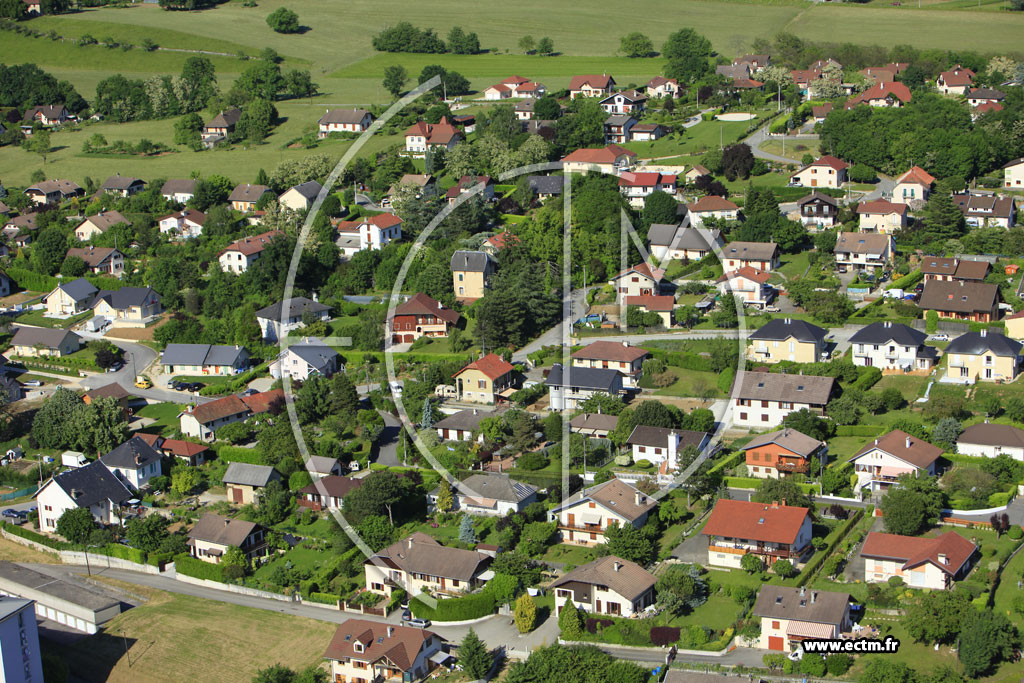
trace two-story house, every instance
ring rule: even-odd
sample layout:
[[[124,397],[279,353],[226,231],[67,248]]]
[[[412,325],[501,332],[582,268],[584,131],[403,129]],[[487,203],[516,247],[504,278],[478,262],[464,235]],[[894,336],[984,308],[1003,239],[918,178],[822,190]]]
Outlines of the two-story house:
[[[838,232],[834,251],[834,256],[837,268],[842,272],[852,269],[857,271],[869,269],[873,271],[889,267],[893,262],[895,254],[895,241],[892,235],[877,233]]]
[[[633,429],[625,444],[631,448],[633,461],[647,460],[658,467],[659,474],[670,474],[689,464],[682,461],[683,452],[692,447],[698,453],[703,452],[710,442],[710,436],[704,432],[638,425]]]
[[[850,164],[830,155],[824,155],[810,164],[795,172],[790,178],[790,185],[794,185],[806,187],[824,187],[836,189],[841,188],[847,181],[847,170]]]
[[[754,361],[765,363],[775,363],[785,360],[801,363],[814,363],[822,359],[825,348],[825,338],[829,331],[825,329],[802,320],[789,318],[775,318],[748,335],[747,358]]]
[[[548,512],[548,521],[557,521],[561,542],[578,545],[597,545],[605,542],[604,530],[612,526],[630,525],[637,529],[645,524],[651,511],[657,507],[658,501],[620,479],[614,478],[608,481],[583,489],[568,497]]]
[[[304,318],[311,317],[313,321],[330,321],[330,307],[319,302],[305,297],[293,297],[256,311],[256,320],[261,329],[262,338],[267,342],[276,342],[286,337],[291,331],[305,327]]]
[[[736,426],[762,429],[779,425],[789,413],[805,409],[817,415],[824,415],[826,406],[834,391],[835,378],[820,376],[783,374],[745,371],[742,375],[733,413],[733,421]]]
[[[26,110],[22,120],[29,124],[39,121],[44,127],[53,127],[64,123],[77,121],[77,117],[61,103],[53,105],[32,106]],[[31,15],[41,14],[41,2],[25,2],[27,12]]]
[[[221,111],[205,124],[201,132],[201,140],[209,146],[226,139],[234,131],[236,126],[242,115],[241,110],[235,106]]]
[[[645,86],[648,97],[674,98],[679,96],[681,89],[677,79],[671,79],[660,76],[654,76]]]
[[[161,188],[161,196],[168,201],[178,204],[184,204],[191,200],[194,196],[197,183],[197,179],[189,178],[187,179],[168,179]]]
[[[785,501],[769,503],[735,500],[719,499],[701,533],[708,538],[708,564],[722,566],[740,568],[743,555],[752,554],[758,556],[770,567],[776,560],[785,559],[796,565],[809,549],[812,536],[812,516],[809,508],[786,505]]]
[[[1015,188],[1019,189],[1024,186],[1024,157],[1012,160],[1003,166],[1004,178],[1003,186],[1006,188]]]
[[[549,391],[550,410],[575,410],[585,401],[597,394],[607,394],[611,396],[617,396],[623,393],[623,376],[618,370],[589,367],[571,367],[566,371],[560,363],[554,363],[545,381]]]
[[[747,242],[736,241],[728,243],[722,250],[723,269],[726,273],[746,267],[761,271],[770,271],[778,268],[780,253],[777,243],[771,242]]]
[[[999,294],[997,285],[983,282],[959,280],[949,281],[930,280],[925,282],[918,305],[923,311],[935,310],[940,318],[948,318],[976,322],[991,322],[997,319]]]
[[[388,681],[421,681],[439,666],[435,660],[443,651],[444,639],[429,630],[400,625],[396,626],[362,619],[349,619],[339,625],[323,656],[329,664],[331,682],[340,683],[374,683]]]
[[[239,462],[230,462],[222,480],[226,488],[227,500],[232,503],[240,505],[256,503],[259,490],[266,488],[273,481],[281,481],[282,477],[273,467]]]
[[[149,444],[138,436],[134,436],[102,456],[99,461],[121,481],[133,490],[137,491],[147,486],[151,478],[161,474],[161,466],[162,456]]]
[[[363,563],[367,589],[389,597],[394,589],[403,588],[409,596],[415,596],[427,590],[437,593],[457,594],[467,592],[483,585],[486,581],[481,575],[485,573],[492,560],[491,556],[477,551],[446,547],[425,533],[417,532],[377,552]]]
[[[564,173],[573,173],[586,174],[591,171],[601,172],[607,174],[618,175],[631,169],[635,164],[637,153],[614,144],[610,144],[603,148],[580,148],[570,153],[562,159]]]
[[[196,406],[190,406],[178,416],[181,434],[208,442],[214,441],[216,430],[228,424],[245,420],[253,415],[268,412],[272,406],[284,401],[284,393],[280,388],[243,397],[230,395]]]
[[[114,210],[106,211],[101,210],[98,214],[85,218],[74,230],[75,237],[80,241],[87,241],[92,238],[104,234],[113,226],[121,224],[127,226],[131,226],[132,222],[119,212]]]
[[[513,385],[515,381],[515,367],[494,353],[490,353],[465,366],[454,375],[457,397],[461,400],[475,403],[494,404],[501,398],[506,398],[514,392]]]
[[[814,475],[811,466],[817,460],[822,467],[827,457],[828,444],[788,427],[772,432],[756,436],[743,447],[748,475],[754,478],[777,479],[795,474]]]
[[[612,369],[617,370],[623,377],[622,385],[627,388],[634,388],[642,375],[642,363],[650,354],[646,349],[632,346],[627,342],[596,341],[571,354],[572,367]]]
[[[612,114],[605,121],[603,126],[604,136],[604,142],[607,144],[618,144],[630,142],[633,128],[638,122],[636,118],[629,114]]]
[[[56,318],[72,316],[88,311],[92,307],[92,303],[98,291],[96,287],[82,277],[66,282],[62,282],[53,290],[43,297],[42,301],[46,306],[46,316]]]
[[[571,100],[580,97],[590,98],[593,97],[602,97],[611,94],[615,86],[615,80],[607,74],[590,74],[586,75],[580,75],[572,77],[568,88]]]
[[[657,190],[672,195],[676,195],[676,188],[677,176],[664,174],[656,172],[650,173],[640,173],[626,172],[619,176],[619,190],[635,208],[642,208],[646,197]]]
[[[511,513],[521,512],[529,505],[536,502],[538,489],[532,485],[512,479],[507,474],[493,473],[472,474],[453,487],[453,510],[472,515],[494,516],[503,517]],[[428,513],[435,510],[440,491],[439,486],[427,494],[427,505]]]
[[[875,532],[868,534],[861,549],[864,566],[865,581],[872,583],[888,582],[892,577],[899,577],[909,587],[942,590],[951,588],[957,580],[965,578],[970,571],[973,560],[979,556],[977,545],[956,532],[948,531],[934,537],[917,537]]]
[[[183,344],[168,344],[161,354],[160,361],[164,374],[175,375],[232,375],[240,373],[248,367],[250,354],[246,348],[237,345]]]
[[[732,296],[740,299],[744,305],[760,308],[770,305],[776,295],[776,291],[769,283],[771,273],[744,266],[736,270],[728,271],[718,278],[716,286],[721,296]]]
[[[162,217],[157,221],[162,234],[177,235],[187,238],[196,238],[201,237],[206,220],[205,213],[192,209],[184,209]]]
[[[67,250],[66,257],[74,257],[82,260],[89,271],[94,274],[120,277],[125,271],[124,254],[115,248],[107,248],[90,246],[83,248],[74,247]]]
[[[391,242],[402,239],[401,226],[403,222],[397,215],[390,213],[383,213],[353,221],[341,221],[336,224],[337,236],[336,244],[343,255],[348,258],[360,251],[367,250],[379,250]]]
[[[760,589],[752,613],[761,621],[761,632],[758,648],[782,652],[799,650],[803,640],[838,639],[851,628],[850,611],[850,595],[847,593],[765,584]]]
[[[853,334],[850,339],[853,362],[857,366],[877,367],[885,373],[889,372],[916,373],[929,373],[938,361],[938,348],[924,344],[927,336],[924,332],[903,324],[884,321],[872,323],[863,327]]]
[[[647,606],[654,604],[656,577],[634,562],[612,555],[608,555],[578,567],[567,573],[550,585],[555,595],[556,614],[560,614],[565,605],[569,604],[590,614],[623,617],[639,616]]]
[[[878,82],[859,94],[848,99],[845,105],[845,109],[849,110],[859,105],[864,104],[874,107],[901,107],[912,101],[912,94],[909,88],[903,83],[896,81]]]
[[[915,476],[936,474],[936,462],[944,450],[940,448],[900,430],[893,430],[885,435],[875,439],[855,454],[849,461],[853,464],[857,480],[854,491],[857,495],[865,488],[873,493],[882,493],[898,482],[899,476],[907,474]]]
[[[84,196],[84,189],[75,183],[65,179],[53,179],[40,182],[28,187],[24,192],[36,205],[49,204],[57,205],[64,201],[77,197]]]
[[[279,205],[298,212],[307,211],[311,208],[323,188],[321,184],[313,179],[290,187],[281,194],[278,198]]]
[[[652,255],[660,262],[668,260],[681,260],[685,262],[702,259],[709,254],[714,252],[715,248],[721,250],[725,244],[720,230],[688,227],[678,224],[669,224],[653,223],[648,230],[648,247]]]
[[[94,461],[82,467],[68,469],[53,476],[33,495],[38,508],[40,530],[49,533],[56,533],[57,522],[65,511],[75,508],[88,509],[98,523],[103,525],[120,524],[123,516],[122,509],[128,501],[135,498],[136,494],[99,461]]]
[[[945,351],[948,361],[947,380],[968,384],[978,381],[1007,382],[1014,381],[1021,369],[1021,342],[1009,338],[1001,334],[983,329],[977,332],[967,332],[950,342]]]
[[[459,441],[471,441],[474,434],[478,432],[480,424],[483,419],[497,416],[498,412],[485,411],[473,408],[459,411],[445,417],[434,424],[434,428],[440,439],[444,441],[452,440]],[[478,442],[483,443],[483,434],[478,436]]]
[[[369,111],[361,109],[327,109],[325,114],[318,121],[318,138],[324,138],[335,132],[361,133],[367,130],[373,122],[374,118]]]
[[[693,203],[687,204],[691,225],[698,228],[704,226],[704,220],[708,218],[719,220],[739,220],[739,207],[725,198],[715,195],[706,195]]]
[[[268,554],[264,527],[253,522],[227,517],[209,511],[200,517],[188,534],[189,555],[197,559],[218,565],[226,551],[231,547],[239,548],[249,560]]]
[[[438,124],[431,124],[420,121],[411,126],[404,134],[406,151],[418,156],[425,155],[428,148],[450,150],[464,139],[462,132],[455,126],[450,123],[447,117],[442,117]]]
[[[958,65],[950,70],[940,73],[936,80],[936,87],[939,92],[948,95],[966,95],[972,86],[975,73],[970,69]]]
[[[272,377],[277,378],[289,377],[293,381],[304,381],[315,375],[326,378],[331,377],[335,372],[345,369],[341,357],[336,351],[315,337],[305,337],[298,341],[288,345],[269,366],[269,371]]]
[[[92,308],[95,315],[107,319],[116,327],[131,327],[136,328],[145,327],[154,322],[163,311],[160,295],[152,287],[124,287],[118,290],[101,290],[96,295]]]
[[[935,181],[934,177],[923,169],[915,165],[896,179],[896,184],[892,192],[893,199],[908,204],[912,202],[927,201],[931,193],[931,189]]]
[[[871,233],[892,234],[907,227],[909,220],[909,208],[907,204],[890,202],[884,199],[859,203],[856,210],[859,218],[859,228],[862,233]]]
[[[258,203],[263,196],[268,194],[272,195],[273,191],[268,187],[264,185],[246,183],[237,185],[229,195],[228,200],[232,208],[243,213],[250,213],[256,211]]]
[[[233,242],[218,253],[218,263],[221,270],[227,273],[239,274],[247,271],[254,262],[261,257],[263,252],[272,241],[284,236],[284,233],[278,230],[274,230],[254,236],[247,236]]]
[[[967,190],[953,195],[954,201],[964,215],[966,224],[971,227],[999,227],[1008,229],[1014,225],[1016,220],[1016,205],[1013,197],[997,195],[993,193],[974,190]]]
[[[609,282],[616,290],[618,303],[621,305],[626,297],[635,296],[656,296],[661,294],[665,282],[664,275],[664,269],[658,268],[652,268],[648,263],[641,263],[623,271],[612,278]]]
[[[637,90],[633,89],[614,93],[602,99],[599,104],[606,113],[611,114],[632,114],[638,116],[642,115],[646,106],[648,99],[647,95]]]
[[[802,198],[797,203],[800,213],[801,224],[810,228],[821,229],[831,227],[836,223],[839,210],[838,201],[834,198],[816,191]]]
[[[987,261],[967,258],[946,258],[930,256],[921,257],[919,268],[926,282],[930,280],[951,281],[959,280],[968,281],[983,281],[989,273],[990,265]]]
[[[364,479],[360,479],[337,475],[327,475],[318,478],[305,487],[298,491],[297,504],[317,511],[322,510],[343,510],[345,497],[364,483]]]
[[[453,280],[453,290],[458,301],[466,303],[471,303],[483,297],[489,287],[491,277],[496,269],[496,263],[490,255],[483,251],[474,251],[458,250],[453,253],[450,263]]]

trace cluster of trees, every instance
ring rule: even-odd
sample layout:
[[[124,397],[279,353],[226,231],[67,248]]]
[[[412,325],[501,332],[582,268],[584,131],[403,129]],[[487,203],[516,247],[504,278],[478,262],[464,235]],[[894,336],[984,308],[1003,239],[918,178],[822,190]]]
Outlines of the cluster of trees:
[[[513,662],[505,680],[509,683],[548,683],[555,680],[565,683],[586,683],[597,680],[609,683],[641,683],[649,678],[648,671],[636,664],[623,660],[618,660],[594,646],[571,646],[553,645],[533,651],[528,660]]]
[[[518,44],[525,54],[531,54],[535,53],[544,56],[549,56],[555,53],[554,44],[551,38],[547,37],[543,37],[536,41],[531,35],[526,35],[519,39]]]
[[[123,412],[115,399],[102,397],[87,404],[75,393],[59,387],[36,414],[32,424],[31,436],[41,448],[69,449],[91,454],[102,455],[128,439],[128,425]]]
[[[146,80],[130,79],[118,74],[106,78],[97,85],[96,96],[92,106],[95,112],[119,122],[168,117],[202,110],[217,91],[215,67],[207,57],[194,56],[186,60],[179,77],[175,78],[168,75],[152,77]]]
[[[21,110],[34,106],[62,104],[74,114],[86,109],[88,104],[69,81],[60,81],[51,74],[44,71],[34,64],[6,65],[0,63],[0,107],[12,107]],[[19,3],[19,8],[23,7],[24,3]]]
[[[383,52],[476,54],[480,52],[480,45],[478,35],[472,32],[467,33],[460,26],[455,26],[449,31],[447,43],[430,29],[420,29],[407,22],[400,22],[394,26],[385,28],[372,38],[372,44],[375,50]]]
[[[283,7],[279,7],[266,17],[266,24],[275,32],[288,34],[300,32],[301,28],[298,16],[295,12]]]

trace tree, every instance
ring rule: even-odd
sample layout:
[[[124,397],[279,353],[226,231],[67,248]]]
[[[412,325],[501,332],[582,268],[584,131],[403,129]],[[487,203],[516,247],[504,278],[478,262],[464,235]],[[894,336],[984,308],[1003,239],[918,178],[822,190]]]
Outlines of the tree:
[[[404,67],[400,65],[392,65],[384,68],[384,73],[383,86],[393,97],[397,99],[403,91],[408,79],[408,73]]]
[[[215,68],[211,60],[204,56],[192,56],[185,60],[180,77],[177,83],[180,90],[180,99],[183,110],[189,112],[195,112],[205,107],[207,103],[216,93],[216,81]]]
[[[412,483],[407,477],[400,477],[390,470],[381,470],[373,473],[365,478],[363,485],[348,494],[345,500],[346,516],[357,521],[370,514],[380,514],[386,510],[389,521],[394,525],[394,510],[402,503],[401,508],[411,513],[414,509],[409,499],[412,492]]]
[[[435,87],[435,92],[442,94],[445,97],[450,97],[468,94],[470,90],[470,83],[464,76],[457,72],[453,71],[449,71],[439,65],[428,65],[423,68],[418,78],[418,83],[422,84],[428,81],[436,75],[440,77],[441,83]]]
[[[280,664],[276,664],[266,668],[258,670],[256,676],[252,679],[252,683],[327,683],[329,674],[316,666],[311,666],[299,672],[294,671],[287,667]]]
[[[541,580],[541,565],[537,562],[518,550],[501,552],[491,564],[491,568],[495,573],[514,577],[524,586],[533,586]]]
[[[526,35],[521,37],[518,43],[520,49],[526,54],[528,54],[534,50],[536,44],[534,39],[531,35]]]
[[[893,487],[882,499],[881,506],[886,532],[903,535],[917,535],[923,531],[927,520],[923,497],[918,493],[902,488]]]
[[[470,544],[475,543],[477,540],[472,518],[469,514],[465,514],[460,518],[459,531],[459,538],[460,542]]]
[[[83,507],[74,507],[65,510],[57,520],[56,531],[70,543],[78,545],[85,544],[97,526],[90,509]]]
[[[742,556],[740,564],[741,564],[741,569],[749,574],[761,573],[764,569],[764,564],[760,557],[752,553],[747,553]]]
[[[256,519],[262,524],[269,527],[279,523],[285,519],[291,511],[294,505],[294,499],[287,487],[277,480],[273,480],[257,492],[256,499]]]
[[[439,491],[435,505],[435,509],[441,513],[445,513],[451,510],[453,506],[453,494],[451,486],[446,478],[442,478],[439,487]]]
[[[572,600],[567,600],[558,616],[558,623],[560,632],[562,639],[570,641],[579,639],[582,635],[584,626],[582,617],[579,610]]]
[[[447,43],[449,52],[456,54],[475,54],[480,52],[480,45],[478,37],[475,32],[467,33],[459,26],[453,26],[448,35]]]
[[[812,507],[811,497],[801,489],[796,483],[786,479],[765,479],[760,483],[755,491],[751,496],[750,500],[761,503],[780,503],[784,501],[787,506],[806,507]]]
[[[619,52],[625,56],[632,58],[647,57],[651,56],[654,50],[652,41],[645,35],[639,32],[631,32],[621,38]]]
[[[917,642],[928,643],[953,643],[960,632],[965,617],[972,608],[968,594],[960,591],[933,591],[920,595],[918,599],[906,605],[902,622],[908,632]]]
[[[73,414],[85,403],[76,393],[59,386],[54,393],[36,413],[32,423],[31,437],[43,448],[69,448],[74,441],[74,434],[69,431]]]
[[[678,615],[686,613],[706,602],[709,592],[706,582],[700,577],[699,569],[692,565],[675,564],[669,566],[659,577],[656,584],[656,591],[658,603],[671,613]]]
[[[200,136],[204,123],[199,114],[193,112],[183,116],[175,123],[174,132],[174,143],[194,147],[200,145]]]
[[[806,653],[800,661],[800,671],[802,674],[819,677],[825,675],[826,669],[826,662],[822,655],[814,653]]]
[[[538,41],[536,50],[538,54],[545,56],[551,55],[555,51],[552,39],[548,37],[543,37]]]
[[[557,120],[561,115],[561,106],[555,98],[549,95],[547,95],[535,101],[534,108],[534,116],[540,120]]]
[[[679,220],[678,214],[679,204],[672,196],[665,192],[658,190],[649,194],[644,200],[643,217],[643,223],[647,225],[658,223],[676,225]]]
[[[276,32],[281,33],[296,33],[300,31],[300,27],[298,15],[294,12],[284,7],[280,7],[266,17],[266,24]]]
[[[710,318],[711,322],[717,327],[725,329],[737,328],[738,322],[737,316],[738,306],[735,295],[729,289],[722,297],[717,310],[711,313]]]
[[[171,477],[171,490],[175,493],[181,496],[189,495],[201,483],[201,474],[194,468],[182,464],[172,468]]]
[[[608,527],[605,531],[606,544],[609,554],[626,559],[642,566],[646,566],[653,559],[655,548],[654,542],[630,524]]]
[[[670,35],[662,47],[662,53],[666,60],[665,75],[670,78],[677,78],[680,82],[692,83],[711,72],[710,58],[712,54],[712,46],[708,39],[689,28],[684,28]]]
[[[360,538],[375,552],[387,547],[392,542],[395,530],[386,517],[379,515],[369,515],[361,520],[356,528]]]
[[[830,419],[838,425],[849,425],[856,424],[860,417],[862,411],[857,401],[849,394],[844,395],[829,401],[826,408],[826,412]]]
[[[458,651],[460,663],[464,672],[473,680],[483,679],[491,668],[491,658],[486,646],[471,627],[462,640]]]
[[[267,137],[272,127],[277,123],[278,113],[275,107],[269,100],[258,98],[251,101],[245,108],[236,126],[236,133],[246,140],[252,143],[260,142]]]
[[[1016,628],[1004,614],[986,610],[980,611],[972,608],[966,615],[959,642],[959,658],[964,670],[964,674],[970,679],[978,679],[992,672],[999,662],[1006,661],[1012,656],[1015,648],[1019,643],[1019,636]]]
[[[141,518],[136,518],[129,521],[126,526],[126,536],[131,545],[148,553],[157,551],[167,534],[168,519],[158,514],[152,514]]]
[[[818,416],[807,409],[802,409],[790,413],[783,418],[783,426],[793,429],[813,438],[823,441],[829,438],[832,434],[833,429],[832,425],[829,421]]]
[[[772,564],[772,571],[779,576],[785,579],[793,577],[798,573],[797,570],[789,560],[781,559]]]
[[[736,143],[726,146],[722,151],[722,170],[727,180],[732,181],[739,179],[748,179],[754,164],[754,156],[749,146],[744,143]],[[769,189],[768,194],[772,194]]]
[[[537,606],[533,597],[525,591],[516,601],[514,613],[514,620],[517,630],[521,633],[527,633],[533,630],[536,624],[537,614]]]
[[[932,430],[932,440],[938,445],[942,447],[946,450],[955,452],[957,440],[963,429],[962,425],[959,420],[951,417],[941,419]]]
[[[46,158],[51,150],[51,139],[49,129],[42,128],[34,131],[31,137],[27,138],[22,144],[27,151],[40,155],[44,165],[46,162]]]
[[[858,678],[860,683],[915,683],[916,679],[914,671],[907,665],[901,662],[893,661],[885,656],[876,656],[868,659],[865,667]]]
[[[939,183],[927,202],[922,212],[927,230],[937,238],[954,238],[963,234],[966,228],[964,215],[953,201],[950,189],[943,183]]]

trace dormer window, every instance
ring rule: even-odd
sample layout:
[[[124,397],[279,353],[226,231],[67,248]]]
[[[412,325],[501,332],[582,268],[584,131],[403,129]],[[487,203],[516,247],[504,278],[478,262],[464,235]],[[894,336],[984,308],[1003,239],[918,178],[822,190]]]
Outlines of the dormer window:
[[[358,642],[355,642],[353,647],[355,652],[360,653],[364,652],[364,647],[362,643],[357,641]]]

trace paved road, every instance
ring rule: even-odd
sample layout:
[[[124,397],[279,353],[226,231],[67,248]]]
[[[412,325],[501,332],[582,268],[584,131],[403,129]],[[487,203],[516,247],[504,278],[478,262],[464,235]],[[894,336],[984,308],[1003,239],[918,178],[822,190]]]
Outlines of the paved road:
[[[513,361],[525,362],[528,355],[547,345],[561,346],[563,322],[561,321],[542,334],[536,339],[517,351],[513,353]],[[563,307],[568,300],[570,304],[570,319],[574,321],[582,317],[588,309],[586,302],[586,289],[573,289],[567,299],[563,299]]]
[[[399,436],[401,428],[401,422],[397,417],[385,411],[378,411],[384,420],[385,426],[379,441],[378,450],[377,463],[383,465],[390,466],[399,466],[402,464],[398,454]],[[409,419],[414,419],[412,415]]]
[[[360,193],[355,193],[355,203],[361,207],[366,208],[372,211],[386,211],[386,209],[374,203],[372,198],[370,196]]]
[[[769,138],[764,125],[754,131],[751,135],[741,141],[749,146],[754,157],[778,163],[787,164],[799,164],[799,161],[779,155],[769,153],[761,149],[760,145]]]

